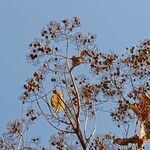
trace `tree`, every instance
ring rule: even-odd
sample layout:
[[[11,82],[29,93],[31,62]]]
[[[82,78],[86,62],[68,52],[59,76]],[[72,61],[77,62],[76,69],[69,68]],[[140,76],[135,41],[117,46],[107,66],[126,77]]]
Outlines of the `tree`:
[[[41,38],[34,41],[29,45],[30,51],[27,55],[27,61],[39,67],[32,77],[27,80],[23,87],[24,89],[23,93],[20,98],[25,108],[29,108],[25,112],[24,117],[9,124],[7,133],[1,137],[0,145],[1,149],[47,149],[44,147],[40,147],[39,138],[33,138],[31,143],[26,144],[25,133],[41,116],[58,133],[54,136],[50,137],[49,149],[57,149],[61,150],[66,149],[82,149],[86,150],[91,149],[101,150],[112,149],[110,150],[123,149],[142,148],[149,139],[150,131],[149,121],[150,117],[150,97],[149,92],[150,88],[149,84],[150,66],[150,40],[145,40],[135,47],[127,48],[126,53],[119,55],[115,53],[111,54],[107,54],[99,50],[96,44],[96,34],[89,34],[85,35],[76,31],[81,25],[81,20],[77,17],[75,17],[70,20],[66,19],[59,22],[55,21],[51,21],[41,32]],[[123,127],[125,135],[124,137],[118,137],[112,133],[107,133],[99,136],[95,134],[98,125],[97,118],[98,115],[103,109],[107,109],[111,118],[113,123],[119,127]],[[140,135],[137,129],[141,127],[143,133]],[[92,129],[88,131],[87,128],[92,125]],[[113,102],[113,105],[106,105]],[[102,108],[104,103],[106,108]],[[134,135],[130,137],[130,133]]]

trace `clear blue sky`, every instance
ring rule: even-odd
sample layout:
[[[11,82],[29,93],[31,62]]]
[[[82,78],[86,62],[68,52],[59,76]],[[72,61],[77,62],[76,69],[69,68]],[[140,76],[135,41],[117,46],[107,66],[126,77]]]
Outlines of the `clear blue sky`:
[[[35,37],[39,37],[41,29],[51,20],[61,20],[64,18],[70,18],[74,16],[80,17],[83,23],[82,27],[82,31],[87,33],[88,32],[96,33],[98,37],[98,45],[100,49],[107,51],[114,51],[121,52],[128,46],[132,46],[136,44],[141,40],[150,38],[150,18],[149,20],[150,10],[149,8],[150,4],[150,0],[0,0],[0,69],[0,132],[4,131],[8,122],[9,121],[20,117],[21,111],[21,105],[18,98],[21,93],[23,85],[26,79],[35,69],[31,65],[26,63],[25,55],[28,51],[28,45]]]

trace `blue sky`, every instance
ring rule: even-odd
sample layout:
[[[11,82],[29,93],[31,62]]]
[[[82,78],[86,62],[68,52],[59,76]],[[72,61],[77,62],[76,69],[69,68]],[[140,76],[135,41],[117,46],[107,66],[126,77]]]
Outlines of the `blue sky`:
[[[116,51],[121,53],[126,47],[136,45],[139,41],[150,38],[150,18],[149,20],[150,10],[149,8],[150,4],[150,0],[0,0],[0,131],[3,132],[6,128],[8,121],[15,119],[20,117],[21,111],[21,104],[18,99],[19,95],[20,95],[22,90],[22,86],[26,80],[35,69],[32,65],[27,63],[25,56],[28,51],[28,45],[35,37],[39,37],[41,29],[51,20],[61,20],[64,18],[70,18],[74,16],[80,17],[83,23],[82,26],[82,31],[87,33],[88,32],[96,33],[98,37],[98,41],[97,43],[99,48],[104,51]]]

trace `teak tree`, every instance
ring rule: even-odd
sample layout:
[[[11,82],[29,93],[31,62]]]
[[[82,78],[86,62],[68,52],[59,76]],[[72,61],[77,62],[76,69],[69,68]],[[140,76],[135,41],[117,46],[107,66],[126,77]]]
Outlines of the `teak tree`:
[[[135,47],[127,48],[125,54],[107,54],[97,48],[95,34],[90,34],[85,35],[76,31],[81,25],[81,20],[77,17],[70,19],[65,19],[59,22],[55,21],[51,21],[41,32],[41,38],[34,41],[29,45],[30,51],[27,55],[27,61],[39,67],[32,77],[27,80],[23,87],[24,91],[20,98],[26,110],[23,117],[19,120],[12,122],[8,125],[8,130],[6,134],[2,135],[0,142],[0,149],[16,149],[20,150],[27,149],[46,149],[48,148],[40,146],[39,138],[33,138],[30,142],[25,139],[26,132],[28,131],[32,124],[35,124],[39,117],[43,118],[49,125],[57,131],[57,136],[51,136],[48,149],[68,150],[74,149],[93,150],[117,150],[138,149],[143,148],[144,145],[150,137],[150,99],[149,92],[150,88],[149,84],[150,66],[150,40],[145,40]],[[118,137],[112,133],[107,133],[100,136],[96,135],[96,130],[99,126],[99,122],[97,122],[97,116],[103,109],[107,109],[112,120],[117,126],[123,129],[124,137]],[[141,128],[141,134],[139,133],[138,128]],[[104,103],[107,108],[102,107]],[[133,133],[133,137],[130,137],[131,133]],[[110,102],[112,105],[108,105]]]

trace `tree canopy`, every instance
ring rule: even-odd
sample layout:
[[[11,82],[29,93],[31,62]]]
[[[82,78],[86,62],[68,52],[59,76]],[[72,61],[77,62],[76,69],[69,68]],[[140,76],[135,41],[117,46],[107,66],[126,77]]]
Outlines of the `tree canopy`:
[[[23,87],[23,92],[20,99],[25,110],[22,118],[11,122],[8,126],[8,130],[5,134],[1,136],[0,143],[0,149],[16,149],[20,150],[27,149],[52,149],[65,150],[82,149],[86,150],[90,149],[103,150],[113,150],[120,149],[125,150],[139,148],[143,148],[149,139],[150,135],[150,87],[149,83],[150,79],[150,40],[144,40],[135,46],[127,48],[125,54],[119,54],[115,52],[109,54],[99,49],[96,40],[96,34],[84,34],[78,31],[82,23],[78,17],[74,17],[71,19],[64,19],[60,21],[51,21],[41,32],[41,37],[33,41],[29,46],[29,52],[26,57],[28,62],[36,66],[37,70],[27,80]],[[30,141],[25,137],[30,127],[31,129],[41,117],[55,131],[55,135],[50,135],[49,140],[49,144],[46,146],[42,146],[39,138],[34,138]],[[122,129],[122,137],[120,137],[115,133],[97,133],[97,129],[101,123],[97,121],[98,114],[106,110],[107,110],[108,117],[111,117],[112,123]],[[105,122],[104,118],[102,121]]]

